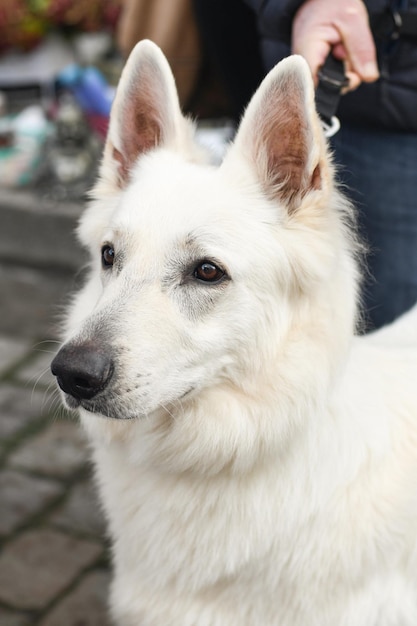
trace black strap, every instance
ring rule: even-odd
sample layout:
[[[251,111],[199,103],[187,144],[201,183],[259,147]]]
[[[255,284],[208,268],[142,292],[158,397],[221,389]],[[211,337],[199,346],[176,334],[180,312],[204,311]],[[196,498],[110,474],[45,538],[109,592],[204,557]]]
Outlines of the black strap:
[[[335,59],[330,52],[318,74],[319,81],[315,97],[317,110],[324,124],[325,131],[330,137],[337,129],[332,132],[334,119],[339,103],[342,91],[348,84],[344,71],[344,62]],[[417,39],[417,12],[405,11],[396,11],[388,9],[382,12],[370,14],[370,26],[375,39],[385,41],[394,41],[401,37]]]
[[[349,83],[345,75],[343,61],[337,60],[330,52],[325,61],[318,74],[319,81],[315,94],[316,107],[318,112],[326,127],[331,127],[333,118],[337,110],[343,87],[347,87]]]

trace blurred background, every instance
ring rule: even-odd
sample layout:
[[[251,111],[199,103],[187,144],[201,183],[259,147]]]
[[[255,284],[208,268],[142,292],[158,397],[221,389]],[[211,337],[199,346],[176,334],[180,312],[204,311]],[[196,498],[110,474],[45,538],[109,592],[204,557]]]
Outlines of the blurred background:
[[[106,132],[112,98],[125,59],[137,41],[148,37],[162,47],[173,69],[183,110],[201,120],[201,137],[208,128],[227,126],[230,106],[202,53],[197,29],[190,0],[10,0],[1,0],[0,15],[0,284],[2,296],[0,304],[0,332],[45,338],[56,336],[55,308],[72,283],[78,269],[82,267],[85,260],[73,237],[74,226],[82,208],[86,192],[92,185]]]
[[[225,142],[232,134],[231,107],[202,51],[190,0],[0,0],[0,626],[107,626],[109,555],[104,523],[93,487],[86,441],[73,416],[64,412],[48,367],[59,342],[59,321],[69,294],[82,280],[86,259],[73,233],[96,174],[106,132],[111,104],[125,58],[138,40],[149,37],[162,47],[174,71],[183,111],[199,119],[199,140],[212,149],[214,160],[218,159]]]

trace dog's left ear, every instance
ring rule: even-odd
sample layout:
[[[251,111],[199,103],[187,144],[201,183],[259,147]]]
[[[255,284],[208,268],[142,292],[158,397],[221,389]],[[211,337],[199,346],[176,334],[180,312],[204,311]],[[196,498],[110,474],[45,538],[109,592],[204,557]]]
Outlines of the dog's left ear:
[[[327,163],[327,154],[323,135],[314,102],[314,86],[308,65],[302,57],[294,55],[283,60],[268,74],[251,100],[244,115],[233,146],[225,160],[236,158],[236,152],[250,164],[267,195],[284,203],[290,211],[294,210],[302,198],[311,190],[321,189],[323,185],[323,169]]]
[[[124,187],[128,181],[131,170],[139,156],[159,146],[174,144],[185,123],[181,113],[175,82],[168,63],[160,48],[150,41],[144,40],[136,45],[129,57],[121,75],[110,117],[109,129],[103,158],[102,175],[113,180],[118,187]]]

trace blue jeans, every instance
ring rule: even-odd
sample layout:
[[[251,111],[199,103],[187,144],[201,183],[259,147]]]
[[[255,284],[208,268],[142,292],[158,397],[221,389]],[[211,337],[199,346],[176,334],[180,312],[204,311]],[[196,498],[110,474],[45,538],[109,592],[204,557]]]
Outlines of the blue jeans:
[[[332,141],[341,181],[348,186],[346,190],[357,206],[359,231],[370,249],[367,258],[368,273],[364,267],[364,278],[362,298],[366,329],[378,328],[390,322],[417,302],[417,134],[396,133],[350,127],[342,123],[342,128]]]

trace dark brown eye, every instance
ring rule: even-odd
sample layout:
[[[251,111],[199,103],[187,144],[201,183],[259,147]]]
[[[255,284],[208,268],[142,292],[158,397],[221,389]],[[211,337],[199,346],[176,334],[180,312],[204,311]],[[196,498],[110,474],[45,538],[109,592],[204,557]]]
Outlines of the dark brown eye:
[[[113,247],[109,245],[104,245],[101,250],[102,264],[103,268],[108,268],[112,266],[114,262],[115,254]]]
[[[208,261],[204,261],[195,268],[193,275],[197,280],[209,283],[214,283],[218,282],[225,276],[225,272],[220,268],[213,263]]]

